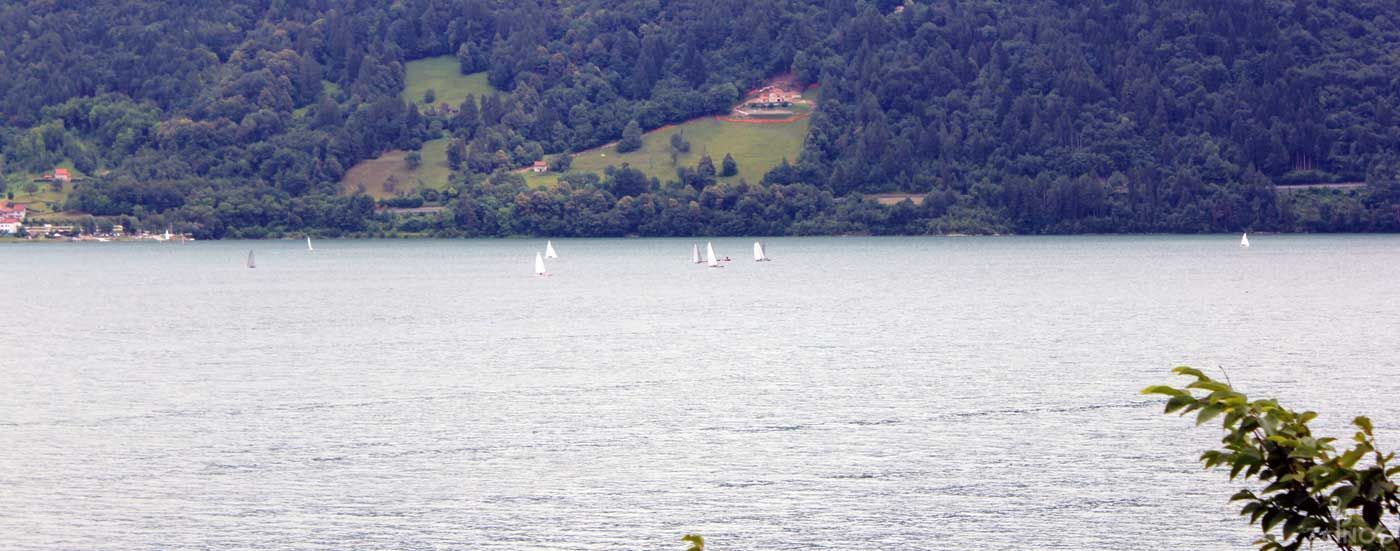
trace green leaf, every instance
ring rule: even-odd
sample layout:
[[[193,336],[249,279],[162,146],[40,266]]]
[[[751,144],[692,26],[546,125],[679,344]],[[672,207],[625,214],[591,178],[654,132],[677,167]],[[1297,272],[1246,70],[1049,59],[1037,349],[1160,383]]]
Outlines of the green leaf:
[[[1373,426],[1371,421],[1368,417],[1362,416],[1358,416],[1353,420],[1354,425],[1361,429],[1366,434],[1369,436],[1373,434]]]
[[[1300,458],[1305,459],[1317,457],[1317,449],[1313,443],[1306,441],[1300,443],[1289,453],[1288,457],[1293,458]]]
[[[1190,388],[1206,390],[1213,392],[1227,393],[1231,391],[1230,387],[1224,383],[1211,380],[1200,380],[1195,382],[1188,384],[1186,388]]]
[[[1199,379],[1210,379],[1199,370],[1186,366],[1179,366],[1173,369],[1173,372],[1180,375],[1187,375],[1196,377]]]
[[[1232,496],[1230,499],[1231,502],[1236,501],[1248,499],[1257,499],[1257,497],[1252,491],[1245,489],[1246,490],[1241,490]]]
[[[1357,447],[1344,453],[1336,459],[1337,464],[1343,468],[1350,469],[1367,453],[1371,451],[1369,445],[1363,444],[1359,444]]]
[[[1263,515],[1263,520],[1261,524],[1261,528],[1265,533],[1269,532],[1272,528],[1285,519],[1286,513],[1280,510],[1270,510]]]
[[[1304,518],[1300,516],[1291,516],[1283,523],[1283,534],[1285,538],[1291,537],[1297,530]]]
[[[1264,522],[1259,524],[1266,532],[1274,529],[1275,526],[1292,516],[1287,510],[1275,509],[1271,509],[1270,512],[1264,513]]]
[[[1274,443],[1281,447],[1288,448],[1294,447],[1298,444],[1296,440],[1278,434],[1274,434],[1267,437],[1266,440]]]
[[[1189,395],[1188,392],[1169,386],[1163,385],[1154,385],[1143,389],[1140,393],[1145,395],[1158,394],[1170,396],[1176,396]]]
[[[1194,398],[1189,395],[1178,395],[1170,398],[1166,404],[1164,413],[1169,414],[1181,409],[1186,406],[1194,402]]]
[[[1196,421],[1196,425],[1198,426],[1216,417],[1222,413],[1223,409],[1220,406],[1213,405],[1203,408],[1198,415]]]

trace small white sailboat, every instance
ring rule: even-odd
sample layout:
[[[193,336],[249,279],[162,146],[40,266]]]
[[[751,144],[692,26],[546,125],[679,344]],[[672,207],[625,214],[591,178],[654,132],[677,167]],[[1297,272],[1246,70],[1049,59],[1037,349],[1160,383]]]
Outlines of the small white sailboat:
[[[700,264],[705,262],[701,259],[698,247],[698,243],[693,245],[692,252],[692,263]]]
[[[535,275],[543,277],[547,277],[549,275],[546,270],[543,258],[539,252],[537,251],[535,259]]]
[[[1240,247],[1245,248],[1251,247],[1247,236],[1247,232],[1242,235],[1240,243]]]
[[[546,250],[544,256],[546,258],[553,259],[557,259],[558,257],[557,253],[552,245],[552,241],[547,241]]]
[[[315,250],[312,245],[311,239],[308,235],[306,238],[306,243],[308,250],[309,251],[313,251]]]
[[[167,228],[164,233],[164,237],[163,239],[164,241],[168,241],[171,239],[171,235],[170,228]]]
[[[723,266],[719,262],[716,256],[711,242],[707,242],[707,265],[711,268],[722,268]]]
[[[761,242],[755,241],[753,248],[754,260],[759,262],[764,261],[771,261],[771,259],[766,256],[766,251]]]
[[[256,268],[254,257],[254,253],[251,249],[248,254],[246,263],[248,268]]]

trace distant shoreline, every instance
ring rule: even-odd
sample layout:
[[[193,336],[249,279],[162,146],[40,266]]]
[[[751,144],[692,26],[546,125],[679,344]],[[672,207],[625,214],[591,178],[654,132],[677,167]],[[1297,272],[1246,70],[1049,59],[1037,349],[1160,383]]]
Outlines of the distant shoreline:
[[[887,238],[910,237],[945,238],[1069,237],[1148,237],[1237,236],[1244,232],[1212,233],[1124,233],[1025,234],[1004,233],[970,234],[966,233],[877,235],[871,234],[786,235],[688,236],[576,236],[572,237],[550,236],[487,236],[461,237],[418,235],[312,237],[316,240],[335,241],[411,241],[434,240],[440,241],[489,240],[588,239],[595,240],[664,239],[678,240],[695,239],[761,239],[784,238]],[[15,244],[72,243],[79,244],[144,243],[177,245],[192,242],[250,241],[269,242],[283,241],[294,242],[303,240],[307,236],[303,235],[259,238],[192,239],[163,241],[147,238],[107,238],[107,242],[94,239],[0,237],[0,244]],[[1347,235],[1354,236],[1377,235],[1400,235],[1400,232],[1251,232],[1250,236]]]

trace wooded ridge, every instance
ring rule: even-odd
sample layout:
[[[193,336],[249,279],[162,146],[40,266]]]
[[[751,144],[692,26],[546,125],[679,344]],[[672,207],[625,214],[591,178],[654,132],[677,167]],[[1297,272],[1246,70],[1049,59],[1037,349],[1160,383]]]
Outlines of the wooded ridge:
[[[328,235],[653,235],[1299,231],[1400,231],[1400,8],[1383,0],[965,1],[631,0],[418,0],[24,1],[0,5],[0,180],[10,202],[51,201],[54,219],[177,230],[203,238],[276,236],[304,232]],[[593,172],[569,169],[566,155],[623,139],[630,125],[643,131],[729,111],[772,78],[783,75],[818,91],[801,151],[754,182],[722,177],[724,151],[708,150],[697,165],[676,163],[674,177],[654,178],[628,166]],[[447,140],[448,181],[403,184],[395,197],[374,199],[341,183],[348,168],[393,149],[414,152],[436,139]],[[462,74],[482,74],[499,93],[472,95],[456,105],[403,97],[407,62],[453,55]],[[541,160],[558,173],[549,185],[530,185],[518,171]],[[911,193],[922,200],[884,205],[872,194]],[[58,166],[84,176],[67,187],[51,182]],[[383,209],[424,204],[446,208],[406,216]],[[1279,185],[1365,183],[1281,191]]]

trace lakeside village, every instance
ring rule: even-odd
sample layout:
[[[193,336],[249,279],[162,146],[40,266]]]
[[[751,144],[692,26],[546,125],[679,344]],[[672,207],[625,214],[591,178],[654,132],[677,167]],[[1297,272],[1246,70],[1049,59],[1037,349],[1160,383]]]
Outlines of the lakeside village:
[[[27,223],[27,205],[10,202],[0,201],[0,238],[11,238],[29,240],[48,240],[93,241],[99,242],[145,240],[166,241],[189,241],[195,239],[187,234],[173,234],[168,231],[156,234],[145,231],[134,233],[127,233],[122,225],[116,224],[106,227],[96,226],[85,228],[79,225],[57,225],[49,223]]]

